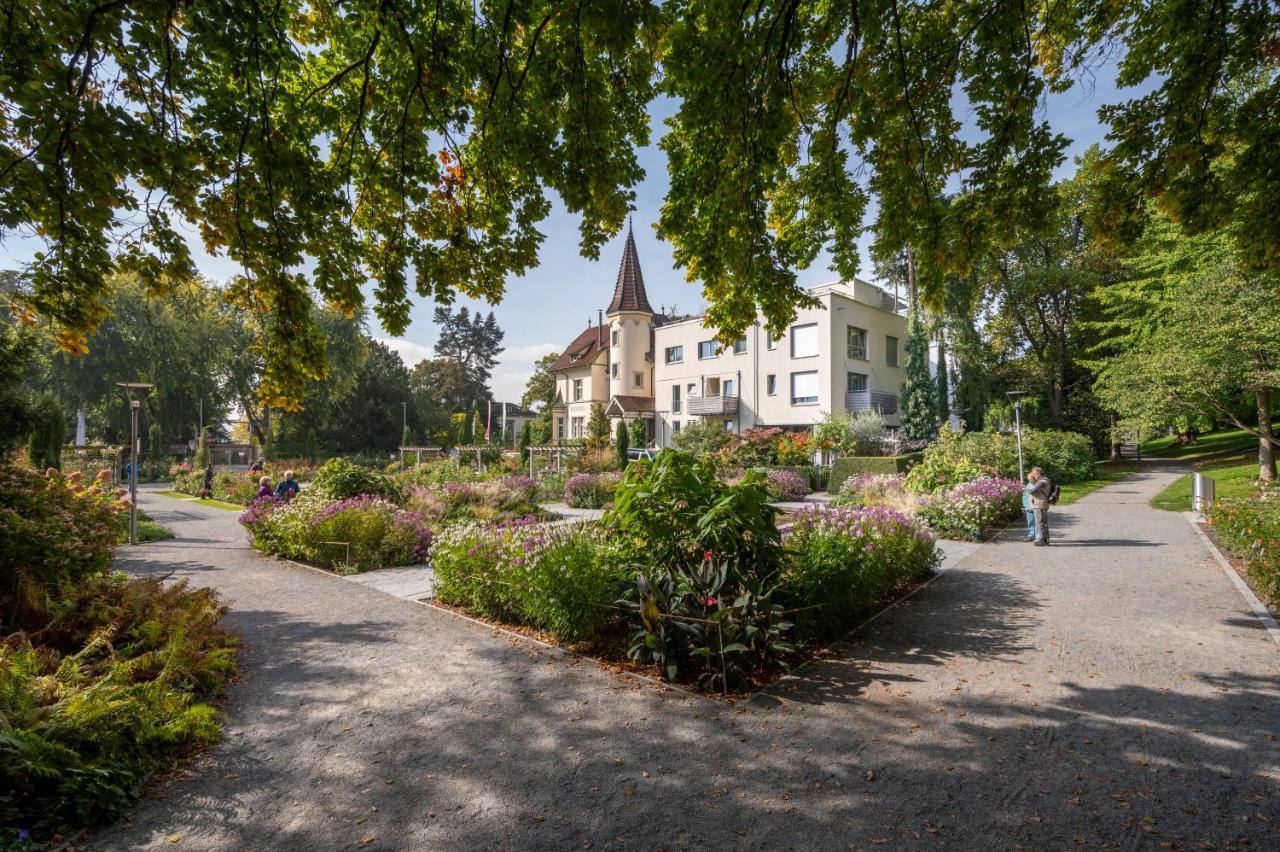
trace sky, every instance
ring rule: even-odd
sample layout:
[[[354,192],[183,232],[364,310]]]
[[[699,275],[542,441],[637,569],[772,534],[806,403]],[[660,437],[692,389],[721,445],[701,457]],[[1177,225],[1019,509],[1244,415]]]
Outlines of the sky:
[[[561,351],[609,303],[626,235],[625,230],[602,248],[599,261],[592,262],[578,255],[577,219],[556,202],[551,215],[540,227],[545,236],[540,265],[523,276],[509,278],[504,301],[494,306],[461,298],[457,304],[494,312],[505,333],[505,346],[490,382],[496,400],[518,402],[536,360],[547,353]],[[664,156],[656,145],[676,104],[669,100],[658,100],[651,106],[652,144],[639,152],[638,159],[647,176],[636,189],[634,231],[648,296],[655,309],[677,307],[684,312],[698,313],[704,305],[699,288],[685,281],[683,273],[674,267],[671,247],[657,238],[653,231],[668,183]],[[1116,92],[1113,65],[1100,69],[1091,87],[1078,86],[1048,99],[1045,109],[1052,128],[1073,140],[1057,176],[1065,177],[1074,172],[1074,159],[1095,143],[1103,143],[1106,128],[1097,121],[1098,106],[1134,97],[1134,91]],[[403,337],[391,338],[370,318],[370,333],[398,352],[409,367],[430,356],[438,332],[431,319],[435,304],[429,300],[414,296],[411,325]],[[214,282],[226,281],[239,270],[228,258],[208,256],[192,228],[190,241],[199,272]],[[36,240],[15,237],[0,246],[0,268],[12,268],[27,261],[41,246]],[[837,278],[825,256],[798,275],[801,286],[817,286]],[[873,280],[866,250],[872,238],[867,234],[861,246],[861,276]]]

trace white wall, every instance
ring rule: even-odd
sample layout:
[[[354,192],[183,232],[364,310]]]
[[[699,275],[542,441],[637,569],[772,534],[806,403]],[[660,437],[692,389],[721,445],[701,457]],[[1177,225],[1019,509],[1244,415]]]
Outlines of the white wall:
[[[618,364],[618,376],[614,379],[610,365],[609,397],[621,395],[636,396],[650,396],[652,392],[652,364],[646,357],[649,350],[652,316],[643,313],[621,312],[609,316],[610,345],[609,350],[609,362]],[[637,373],[641,376],[641,385],[637,388],[634,377]],[[618,344],[612,342],[616,333]]]
[[[819,299],[820,307],[803,309],[772,350],[767,346],[767,334],[759,322],[747,332],[747,352],[738,355],[728,349],[709,359],[698,359],[698,342],[713,339],[714,331],[703,326],[703,317],[657,328],[655,335],[655,403],[659,444],[670,445],[674,422],[684,425],[701,417],[688,413],[688,385],[693,384],[701,395],[711,379],[734,378],[740,399],[738,415],[714,418],[733,421],[735,431],[760,426],[805,426],[819,421],[828,412],[844,409],[847,374],[851,371],[868,375],[868,389],[900,395],[906,331],[906,318],[881,308],[880,290],[864,282],[857,282],[857,289],[846,285],[829,285],[810,291]],[[817,356],[792,358],[792,328],[811,324],[817,325],[818,349]],[[792,404],[792,374],[812,372],[817,373],[818,399],[816,403]],[[867,360],[849,358],[846,342],[849,324],[867,330]],[[886,334],[899,338],[899,367],[891,367],[886,364]],[[684,346],[682,362],[668,365],[664,359],[667,347]],[[681,385],[681,413],[672,413],[672,386]],[[769,375],[774,376],[775,392],[771,395],[767,389]],[[885,418],[890,425],[897,425],[897,416]]]

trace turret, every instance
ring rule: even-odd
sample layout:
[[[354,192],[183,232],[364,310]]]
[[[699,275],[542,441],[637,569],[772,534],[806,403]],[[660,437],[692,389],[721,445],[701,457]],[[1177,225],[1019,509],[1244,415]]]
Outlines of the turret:
[[[629,228],[613,296],[607,310],[610,336],[609,358],[611,396],[652,396],[652,363],[649,357],[654,313],[648,301],[632,230]]]

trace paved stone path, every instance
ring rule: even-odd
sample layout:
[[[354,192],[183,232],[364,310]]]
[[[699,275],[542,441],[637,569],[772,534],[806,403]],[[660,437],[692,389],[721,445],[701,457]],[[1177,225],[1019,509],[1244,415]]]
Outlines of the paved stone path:
[[[621,679],[582,659],[545,652],[436,611],[345,581],[263,558],[244,548],[232,513],[147,495],[146,509],[179,533],[178,541],[138,548],[123,565],[139,573],[168,572],[219,588],[233,608],[228,623],[243,634],[245,678],[232,689],[226,740],[133,812],[132,820],[97,835],[97,848],[298,849],[705,849],[952,848],[956,849],[1175,848],[1276,848],[1280,843],[1280,652],[1182,516],[1149,509],[1145,502],[1180,470],[1149,464],[1143,472],[1054,513],[1054,547],[1036,549],[1011,537],[979,548],[917,594],[872,622],[852,642],[761,699],[738,707]]]

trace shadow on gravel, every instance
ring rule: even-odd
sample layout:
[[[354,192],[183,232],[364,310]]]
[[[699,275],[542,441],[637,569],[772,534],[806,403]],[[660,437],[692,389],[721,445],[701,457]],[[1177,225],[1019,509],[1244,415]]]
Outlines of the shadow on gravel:
[[[1104,538],[1095,538],[1093,539],[1073,539],[1051,540],[1052,546],[1069,547],[1163,547],[1166,543],[1132,539]]]
[[[1003,574],[973,570],[949,574],[832,647],[827,655],[806,665],[756,699],[756,706],[768,706],[770,695],[796,702],[817,704],[855,700],[872,682],[889,682],[897,677],[876,671],[880,666],[907,662],[913,665],[943,666],[952,658],[997,659],[1013,657],[1028,647],[1022,639],[1035,625],[1034,611],[1041,606],[1023,584]],[[938,586],[947,583],[944,592]]]

